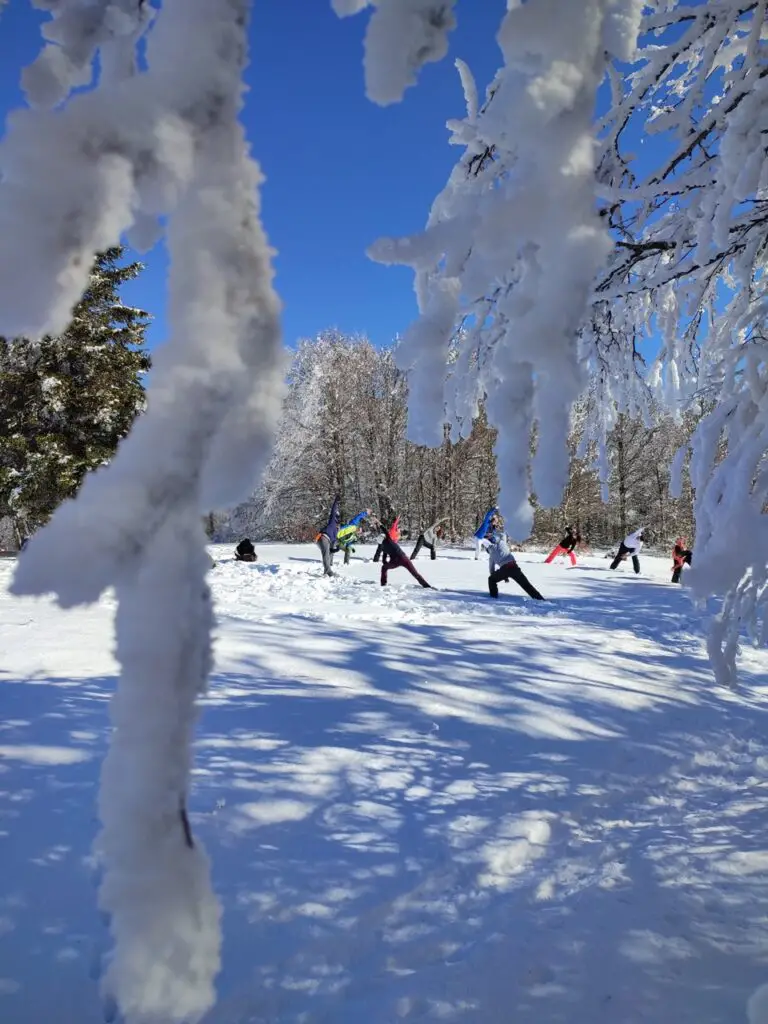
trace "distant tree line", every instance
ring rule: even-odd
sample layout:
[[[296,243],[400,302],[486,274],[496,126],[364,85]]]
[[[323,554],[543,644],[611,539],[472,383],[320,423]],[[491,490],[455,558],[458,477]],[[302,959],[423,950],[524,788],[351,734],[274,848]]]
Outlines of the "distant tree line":
[[[273,456],[259,487],[250,500],[232,511],[212,513],[208,521],[209,534],[223,540],[247,534],[257,540],[306,541],[314,537],[336,493],[341,494],[344,517],[370,506],[382,518],[396,510],[405,534],[414,536],[427,525],[445,516],[448,536],[457,541],[472,534],[498,495],[498,483],[494,451],[495,433],[488,425],[482,410],[465,438],[453,438],[446,424],[442,445],[436,448],[417,447],[406,439],[407,382],[394,363],[394,347],[377,349],[366,338],[346,336],[333,329],[300,343],[290,368],[284,412]],[[690,414],[680,422],[660,413],[648,423],[619,414],[606,446],[607,479],[599,479],[593,445],[580,452],[591,398],[589,393],[577,406],[573,420],[569,482],[561,505],[553,510],[536,507],[531,542],[550,543],[568,522],[577,526],[592,545],[610,545],[638,525],[650,528],[654,543],[665,545],[681,532],[690,538],[693,528],[693,497],[686,477],[679,498],[670,494],[670,468],[677,449],[689,438],[696,421]]]

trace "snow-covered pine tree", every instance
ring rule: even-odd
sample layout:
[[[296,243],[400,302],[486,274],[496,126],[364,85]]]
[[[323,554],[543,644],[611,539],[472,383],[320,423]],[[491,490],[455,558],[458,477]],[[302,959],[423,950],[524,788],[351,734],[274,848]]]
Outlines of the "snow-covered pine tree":
[[[139,275],[143,267],[139,262],[125,262],[125,249],[118,245],[97,256],[86,291],[73,310],[71,322],[60,335],[37,341],[24,338],[0,339],[0,515],[13,516],[25,536],[46,522],[61,501],[74,495],[87,471],[101,466],[112,457],[120,440],[126,435],[145,401],[144,376],[150,366],[150,358],[144,347],[148,313],[126,305],[120,300],[120,286]]]

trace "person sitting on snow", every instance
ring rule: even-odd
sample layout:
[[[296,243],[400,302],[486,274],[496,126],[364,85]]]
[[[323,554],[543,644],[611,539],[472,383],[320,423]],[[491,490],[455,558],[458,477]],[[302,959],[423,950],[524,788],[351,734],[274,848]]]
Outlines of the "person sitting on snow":
[[[388,535],[393,542],[398,543],[400,539],[399,516],[395,516],[389,529],[385,529],[386,534]],[[378,545],[373,558],[373,562],[378,562],[383,554],[384,548],[383,540]]]
[[[492,535],[488,549],[489,563],[489,573],[488,584],[490,596],[498,599],[498,583],[513,580],[532,598],[538,600],[545,600],[521,570],[515,558],[510,549],[508,541],[503,532]]]
[[[355,543],[360,525],[366,518],[372,514],[370,509],[365,509],[359,513],[348,522],[339,528],[337,536],[337,550],[344,550],[344,565],[349,564],[351,556],[354,551],[353,543]]]
[[[244,538],[237,546],[235,550],[235,559],[239,561],[248,562],[256,562],[257,558],[254,546],[250,539]]]
[[[332,569],[334,548],[336,544],[340,521],[340,496],[336,495],[332,506],[327,524],[317,536],[316,541],[320,549],[323,565],[324,575],[331,577],[336,575]]]
[[[577,562],[574,552],[575,547],[581,542],[581,534],[570,525],[566,526],[565,536],[559,542],[545,560],[545,564],[549,564],[562,555],[568,555],[572,566],[576,566]]]
[[[673,560],[672,583],[680,583],[682,572],[685,564],[692,565],[692,551],[686,547],[686,538],[678,537],[675,542],[672,554]]]
[[[423,588],[432,589],[430,584],[419,574],[408,557],[392,535],[396,525],[397,521],[385,532],[380,545],[382,552],[381,585],[386,586],[389,572],[399,567],[405,567]]]
[[[644,529],[640,528],[626,537],[619,546],[618,551],[611,564],[610,569],[614,570],[627,556],[631,556],[634,573],[639,574],[640,570],[640,565],[638,556],[644,542]]]
[[[411,555],[411,560],[415,560],[422,547],[428,548],[430,552],[430,560],[436,560],[436,544],[438,539],[442,539],[444,535],[441,524],[446,521],[447,517],[444,517],[419,534],[415,547]]]
[[[486,514],[480,526],[474,535],[475,539],[475,560],[479,559],[480,552],[488,546],[488,535],[500,526],[498,509],[494,506]]]

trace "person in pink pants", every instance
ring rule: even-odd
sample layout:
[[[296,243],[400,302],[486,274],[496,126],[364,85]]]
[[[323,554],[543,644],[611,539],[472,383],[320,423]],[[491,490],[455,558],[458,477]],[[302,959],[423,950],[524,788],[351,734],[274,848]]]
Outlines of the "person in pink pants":
[[[549,564],[555,560],[559,555],[568,555],[572,566],[576,566],[577,562],[574,550],[577,545],[581,540],[580,534],[569,524],[566,528],[566,534],[556,546],[545,560],[545,564]]]

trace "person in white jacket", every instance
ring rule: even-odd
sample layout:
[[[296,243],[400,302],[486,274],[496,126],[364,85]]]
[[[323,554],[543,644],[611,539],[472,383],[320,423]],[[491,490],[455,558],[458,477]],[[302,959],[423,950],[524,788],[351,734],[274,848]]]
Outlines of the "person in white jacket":
[[[631,556],[633,568],[636,574],[640,573],[639,552],[643,545],[644,539],[644,528],[640,528],[626,537],[624,539],[619,546],[619,549],[610,567],[613,571],[627,556]]]

